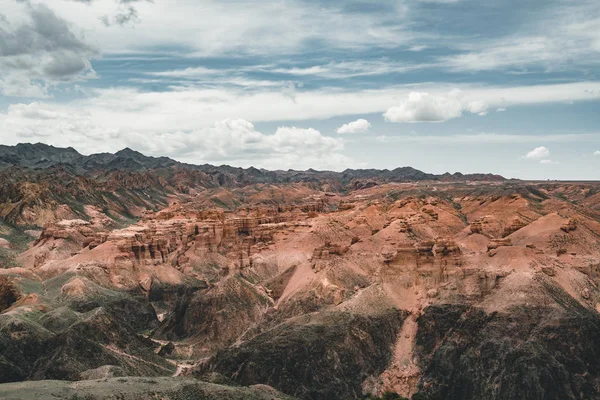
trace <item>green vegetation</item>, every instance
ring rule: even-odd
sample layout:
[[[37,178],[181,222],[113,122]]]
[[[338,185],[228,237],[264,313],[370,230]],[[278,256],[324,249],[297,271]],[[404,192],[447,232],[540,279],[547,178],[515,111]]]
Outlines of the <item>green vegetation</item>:
[[[29,229],[35,230],[40,228],[33,226],[27,226],[17,227],[0,221],[0,238],[3,238],[10,242],[13,249],[23,251],[27,249],[27,245],[34,239],[29,235],[23,232]]]
[[[16,260],[16,256],[23,251],[27,249],[28,244],[34,239],[23,231],[27,229],[38,228],[36,227],[16,227],[0,221],[0,238],[7,240],[11,244],[9,249],[0,248],[0,268],[11,268],[21,266]]]
[[[84,204],[83,206],[82,202],[73,196],[69,194],[63,198],[64,203],[68,205],[71,210],[72,211],[79,217],[84,220],[90,220],[90,218],[85,211]]]
[[[16,260],[16,254],[14,251],[0,248],[0,268],[10,268],[19,267],[20,265]]]
[[[214,197],[212,197],[209,199],[219,207],[222,208],[227,209],[231,208],[228,205],[218,198]]]

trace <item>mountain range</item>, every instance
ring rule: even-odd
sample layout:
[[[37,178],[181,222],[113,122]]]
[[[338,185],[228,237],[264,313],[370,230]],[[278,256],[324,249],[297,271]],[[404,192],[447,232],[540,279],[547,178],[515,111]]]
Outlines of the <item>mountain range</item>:
[[[84,174],[99,170],[110,171],[118,170],[135,171],[143,171],[170,168],[178,168],[201,171],[213,175],[221,173],[233,176],[242,176],[255,182],[285,183],[294,182],[309,182],[313,180],[338,180],[345,183],[359,179],[375,179],[386,182],[391,181],[403,182],[428,180],[441,181],[473,180],[478,181],[501,181],[506,179],[501,176],[492,174],[463,174],[458,172],[453,174],[447,173],[440,175],[431,174],[409,167],[400,167],[392,170],[364,169],[347,169],[341,172],[321,171],[310,169],[306,171],[284,170],[271,171],[251,167],[246,169],[231,167],[226,165],[214,166],[208,164],[200,165],[193,165],[179,162],[167,157],[150,157],[129,148],[123,149],[115,153],[100,153],[88,155],[82,155],[72,147],[60,148],[40,143],[33,144],[22,143],[15,146],[8,146],[0,145],[0,168],[18,167],[25,167],[35,169],[45,169],[51,167],[63,166],[73,168],[78,174]]]

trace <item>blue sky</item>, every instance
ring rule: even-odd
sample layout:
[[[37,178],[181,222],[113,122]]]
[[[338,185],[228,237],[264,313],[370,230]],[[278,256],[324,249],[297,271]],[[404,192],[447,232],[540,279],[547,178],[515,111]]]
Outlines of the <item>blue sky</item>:
[[[408,165],[430,172],[491,172],[524,179],[600,179],[600,2],[589,0],[507,1],[467,0],[328,1],[163,0],[4,0],[0,13],[0,143],[37,142],[74,147],[86,154],[130,147],[151,155],[165,155],[186,162],[287,169],[393,168]]]

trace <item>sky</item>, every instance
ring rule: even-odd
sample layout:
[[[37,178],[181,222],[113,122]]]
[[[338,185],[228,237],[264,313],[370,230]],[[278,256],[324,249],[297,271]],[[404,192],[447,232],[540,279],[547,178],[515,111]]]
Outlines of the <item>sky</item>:
[[[63,147],[72,146],[82,153],[115,152],[126,146],[152,156],[167,156],[184,162],[275,169],[395,168],[408,165],[430,173],[489,172],[520,179],[600,179],[600,1],[596,0],[272,0],[0,0],[0,144],[33,143],[40,142]]]

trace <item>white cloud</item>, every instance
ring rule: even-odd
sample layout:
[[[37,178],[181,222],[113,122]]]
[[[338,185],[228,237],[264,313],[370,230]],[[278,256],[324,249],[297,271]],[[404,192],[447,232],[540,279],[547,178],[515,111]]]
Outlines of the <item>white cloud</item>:
[[[122,126],[111,126],[92,112],[76,111],[68,107],[35,102],[30,104],[19,104],[10,106],[6,113],[0,113],[0,129],[3,133],[3,141],[8,144],[40,141],[62,147],[72,146],[86,153],[118,150],[127,146],[152,155],[166,155],[182,161],[193,163],[209,162],[215,164],[229,163],[246,167],[251,165],[273,169],[286,168],[304,169],[313,168],[340,170],[350,166],[352,161],[343,154],[344,142],[341,138],[329,137],[312,128],[280,127],[272,134],[266,134],[256,130],[253,124],[243,119],[226,119],[207,126],[189,130],[163,130],[159,128],[132,129]]]
[[[506,108],[500,107],[501,108],[497,108],[496,111],[497,112],[503,112],[507,110]]]
[[[550,156],[550,152],[548,148],[544,146],[540,146],[527,153],[524,158],[535,160],[540,160],[548,158]]]
[[[543,164],[558,164],[558,162],[550,160],[551,159],[544,159],[540,160],[540,163]]]
[[[411,92],[406,99],[397,106],[391,107],[383,114],[386,120],[392,122],[402,122],[406,123],[421,122],[440,122],[459,117],[466,111],[480,115],[486,115],[488,107],[487,103],[482,100],[476,100],[465,102],[461,97],[460,90],[452,90],[447,96],[438,96],[423,92]]]
[[[595,156],[600,156],[600,151],[596,151],[592,154]]]
[[[358,120],[345,124],[338,128],[337,131],[338,134],[344,134],[363,133],[367,132],[371,126],[371,125],[367,120],[363,119],[358,119]]]
[[[376,140],[380,142],[384,143],[388,142],[388,137],[384,135],[380,135],[376,137]]]

